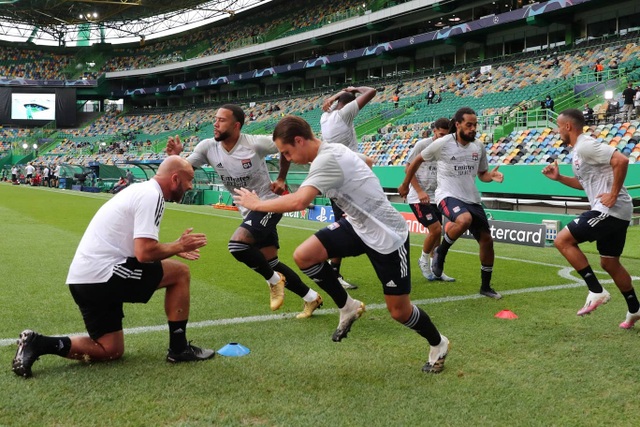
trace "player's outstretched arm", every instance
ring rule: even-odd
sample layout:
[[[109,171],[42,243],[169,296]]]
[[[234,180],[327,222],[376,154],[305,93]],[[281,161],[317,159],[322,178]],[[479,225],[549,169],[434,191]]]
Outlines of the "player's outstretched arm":
[[[235,189],[234,201],[237,205],[241,205],[250,210],[255,211],[279,213],[283,213],[303,210],[307,208],[320,193],[315,187],[309,186],[302,186],[297,191],[278,198],[266,200],[261,200],[256,193],[245,188]]]
[[[543,168],[542,173],[546,176],[551,179],[559,182],[572,188],[582,190],[583,188],[577,178],[573,177],[568,177],[560,174],[558,165],[556,160],[550,164]]]
[[[499,167],[499,165],[490,171],[485,171],[478,173],[478,177],[481,181],[486,182],[490,182],[494,181],[495,182],[502,183],[504,180],[504,175],[500,172],[498,171]]]

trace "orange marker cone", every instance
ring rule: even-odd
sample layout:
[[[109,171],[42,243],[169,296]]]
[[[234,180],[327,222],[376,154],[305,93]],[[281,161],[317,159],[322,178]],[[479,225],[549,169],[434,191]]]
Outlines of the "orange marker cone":
[[[508,319],[517,319],[518,317],[516,314],[509,310],[503,310],[494,315],[495,318]]]

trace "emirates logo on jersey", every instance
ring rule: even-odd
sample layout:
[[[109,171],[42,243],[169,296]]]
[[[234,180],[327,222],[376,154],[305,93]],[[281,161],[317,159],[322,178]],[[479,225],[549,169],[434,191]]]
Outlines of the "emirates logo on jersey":
[[[477,152],[473,152],[475,153],[472,153],[472,159],[473,161],[477,161],[479,157],[479,154]]]
[[[244,169],[248,169],[252,167],[252,163],[251,159],[246,159],[241,161]]]

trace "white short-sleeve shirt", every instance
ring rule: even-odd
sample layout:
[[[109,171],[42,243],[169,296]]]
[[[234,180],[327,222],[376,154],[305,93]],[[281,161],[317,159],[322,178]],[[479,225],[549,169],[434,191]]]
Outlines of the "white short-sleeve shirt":
[[[380,253],[385,254],[391,253],[403,245],[408,235],[408,230],[406,222],[402,216],[391,204],[384,193],[377,177],[367,165],[360,155],[340,144],[331,144],[323,142],[320,146],[317,156],[311,164],[308,176],[301,185],[313,187],[333,200],[347,215],[346,219],[353,227],[355,231],[365,244]]]
[[[322,137],[323,140],[330,143],[338,143],[346,146],[353,151],[357,153],[357,138],[354,126],[354,120],[360,110],[356,101],[354,100],[339,110],[334,110],[323,113],[320,120]]]
[[[623,186],[613,207],[609,208],[601,203],[599,195],[610,192],[613,184],[613,169],[610,164],[611,158],[616,149],[585,134],[581,134],[578,138],[573,150],[574,154],[572,160],[573,173],[585,190],[592,209],[626,221],[630,221],[633,213],[633,206],[631,197],[625,187]]]
[[[196,147],[194,151],[187,159],[195,168],[207,164],[212,166],[220,177],[225,187],[231,194],[235,194],[234,189],[243,187],[256,192],[261,199],[272,199],[278,197],[271,189],[271,180],[265,160],[266,155],[279,153],[271,137],[267,136],[241,134],[236,144],[231,151],[225,150],[221,143],[212,138],[201,141]],[[245,217],[250,211],[239,205],[240,213]]]
[[[79,284],[102,283],[107,282],[112,275],[113,267],[124,262],[128,257],[134,257],[134,238],[146,238],[158,241],[160,224],[164,211],[164,199],[160,186],[156,180],[152,179],[145,182],[131,185],[120,192],[102,206],[93,217],[83,236],[77,249],[69,270],[66,284]]]

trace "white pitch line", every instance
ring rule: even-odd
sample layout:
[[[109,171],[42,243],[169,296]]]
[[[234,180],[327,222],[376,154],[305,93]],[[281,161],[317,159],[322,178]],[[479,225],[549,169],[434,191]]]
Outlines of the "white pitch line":
[[[253,323],[289,319],[294,318],[297,313],[285,313],[287,314],[253,316],[191,322],[187,325],[189,329],[232,325],[236,324]],[[504,295],[514,295],[527,293],[542,292],[575,288],[585,286],[582,282],[575,278],[571,277],[574,281],[572,283],[540,287],[526,288],[513,290],[499,291]],[[486,298],[478,294],[466,295],[442,297],[411,301],[417,305],[427,305]],[[129,328],[124,328],[124,334],[129,335],[161,331],[167,331],[168,325],[157,325]],[[369,311],[387,309],[386,304],[378,303],[374,304],[369,304],[365,307]],[[338,309],[322,309],[314,311],[314,316],[319,315],[325,315],[337,313]],[[16,338],[9,339],[0,339],[0,347],[12,345],[16,343]],[[71,334],[61,334],[66,336],[83,335],[87,333],[73,333]],[[602,280],[602,284],[612,283],[612,280]]]
[[[550,264],[545,262],[498,256],[495,259],[500,259],[553,267],[561,269],[558,275],[572,282],[567,284],[501,291],[501,295],[510,295],[568,289],[584,286],[583,282],[570,274],[574,269],[563,265]],[[277,315],[267,315],[211,320],[189,323],[189,328],[201,328],[237,324],[261,322],[294,318],[297,312]],[[444,297],[411,301],[415,304],[422,305],[486,298],[478,294]],[[216,217],[238,220],[238,216],[223,215],[219,213],[194,210],[189,208],[185,205],[168,204],[168,209]],[[168,330],[168,325],[158,325],[142,327],[125,328],[124,333],[128,335]],[[281,223],[278,227],[283,227],[313,231],[317,231],[317,228],[297,226]],[[61,193],[82,196],[90,198],[98,198],[91,193],[75,192],[66,192],[62,190],[57,190]],[[336,313],[338,309],[321,309],[315,311],[313,315],[323,315]],[[367,310],[375,310],[386,309],[386,304],[367,304]],[[16,342],[16,338],[0,339],[0,347],[11,345]],[[454,252],[476,256],[476,252],[456,250],[450,250]],[[67,336],[86,335],[85,333],[62,334]],[[613,283],[613,280],[602,280],[603,284]],[[410,244],[415,247],[423,247],[419,244]],[[632,280],[640,280],[640,277],[632,277]]]

